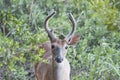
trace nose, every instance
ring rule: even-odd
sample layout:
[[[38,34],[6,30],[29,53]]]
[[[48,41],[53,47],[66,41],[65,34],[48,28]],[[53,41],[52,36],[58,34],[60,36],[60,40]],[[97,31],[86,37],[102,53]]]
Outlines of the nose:
[[[57,63],[61,63],[63,60],[64,59],[60,57],[56,57],[55,59]]]

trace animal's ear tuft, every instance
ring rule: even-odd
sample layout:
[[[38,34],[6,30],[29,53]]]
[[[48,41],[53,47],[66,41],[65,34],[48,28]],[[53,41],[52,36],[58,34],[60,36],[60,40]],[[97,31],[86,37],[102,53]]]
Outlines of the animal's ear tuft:
[[[70,38],[68,42],[69,44],[67,45],[73,45],[77,44],[80,39],[80,35],[74,35],[74,36]]]

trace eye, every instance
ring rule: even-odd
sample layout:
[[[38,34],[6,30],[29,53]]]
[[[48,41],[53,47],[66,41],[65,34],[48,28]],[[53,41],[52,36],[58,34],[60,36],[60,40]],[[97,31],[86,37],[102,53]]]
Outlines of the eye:
[[[71,37],[68,41],[69,43],[71,41]]]
[[[54,49],[56,47],[53,45],[51,45],[51,48]]]
[[[65,46],[65,49],[68,49],[68,46]]]

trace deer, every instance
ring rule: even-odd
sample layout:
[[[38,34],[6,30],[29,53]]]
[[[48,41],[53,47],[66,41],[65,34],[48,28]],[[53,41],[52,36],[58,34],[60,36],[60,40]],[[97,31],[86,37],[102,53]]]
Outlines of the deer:
[[[45,51],[45,52],[42,57],[43,58],[48,60],[49,62],[50,63],[39,62],[34,65],[34,69],[36,78],[38,80],[70,80],[70,66],[69,62],[66,57],[67,53],[67,51],[70,45],[74,45],[77,44],[80,38],[80,36],[79,35],[75,35],[76,27],[76,22],[72,14],[70,13],[68,13],[68,18],[69,16],[70,21],[72,24],[72,29],[70,33],[66,36],[64,36],[64,39],[60,39],[55,36],[55,34],[54,30],[50,29],[48,25],[50,18],[54,16],[56,12],[57,11],[52,10],[49,14],[45,20],[44,26],[45,30],[47,33],[50,40],[50,41],[45,43],[40,46],[41,49],[42,47]]]

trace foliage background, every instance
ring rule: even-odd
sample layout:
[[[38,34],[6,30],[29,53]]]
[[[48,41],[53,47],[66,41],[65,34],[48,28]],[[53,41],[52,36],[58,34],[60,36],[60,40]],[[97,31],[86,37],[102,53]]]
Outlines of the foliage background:
[[[43,54],[45,50],[39,50],[39,54],[34,55],[34,51],[39,49],[38,45],[43,43],[49,40],[43,26],[46,17],[50,11],[51,9],[55,9],[57,13],[54,18],[51,19],[50,24],[49,24],[52,29],[56,29],[56,31],[66,34],[71,30],[71,26],[69,21],[66,15],[66,13],[71,12],[75,18],[77,22],[77,30],[76,34],[77,34],[81,35],[81,39],[77,45],[69,49],[67,57],[69,59],[71,67],[71,80],[120,80],[120,25],[120,1],[118,0],[0,0],[0,80],[34,80],[35,78],[33,72],[33,64],[37,62],[42,60],[39,56]]]

